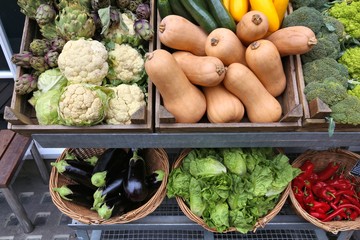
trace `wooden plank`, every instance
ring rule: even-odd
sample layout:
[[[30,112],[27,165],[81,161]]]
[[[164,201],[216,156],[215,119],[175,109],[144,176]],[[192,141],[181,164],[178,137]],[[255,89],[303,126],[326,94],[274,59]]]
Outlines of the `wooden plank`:
[[[1,157],[0,166],[1,171],[0,172],[0,188],[4,188],[8,186],[18,167],[31,141],[32,140],[28,137],[23,136],[19,134],[16,134],[7,148],[7,149]]]
[[[12,140],[15,134],[15,132],[8,130],[0,130],[0,161],[4,153],[7,149],[8,146]]]

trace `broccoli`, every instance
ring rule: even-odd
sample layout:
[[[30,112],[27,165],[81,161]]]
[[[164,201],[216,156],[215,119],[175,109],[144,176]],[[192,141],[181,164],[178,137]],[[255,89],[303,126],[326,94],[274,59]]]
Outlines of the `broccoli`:
[[[360,47],[358,46],[356,47],[354,47],[346,49],[342,56],[340,57],[338,61],[342,64],[345,65],[348,70],[350,77],[357,80],[360,80]]]
[[[344,25],[337,19],[333,17],[328,15],[324,15],[323,20],[324,18],[324,24],[320,30],[321,33],[336,33],[336,36],[337,34],[339,40],[343,40],[346,34],[345,31]]]
[[[345,28],[346,33],[352,36],[352,37],[360,39],[360,1],[351,1],[349,4],[348,1],[342,1],[344,2],[334,4],[329,10],[329,14],[337,19],[341,22],[342,22]]]
[[[308,7],[312,7],[318,10],[318,11],[322,11],[328,8],[327,7],[328,0],[292,0],[290,1],[292,5],[294,10],[299,8],[302,7],[306,6]]]
[[[360,123],[360,99],[354,96],[350,95],[348,95],[344,100],[340,101],[334,105],[330,107],[332,111],[330,115],[336,123],[359,125]]]
[[[350,96],[351,95],[358,97],[360,100],[360,85],[357,85],[353,88],[348,90],[347,92]]]
[[[325,79],[321,82],[312,82],[306,85],[305,90],[304,88],[304,93],[306,96],[306,98],[309,102],[316,98],[318,98],[328,105],[331,106],[344,99],[347,97],[347,89],[340,83],[335,78],[331,77],[332,78],[327,78]]]
[[[317,36],[317,44],[313,46],[313,47],[310,51],[306,53],[301,55],[301,59],[303,64],[319,59],[327,57],[335,59],[337,59],[340,57],[341,45],[339,41],[338,37],[336,33],[322,33],[320,32]]]
[[[282,28],[292,26],[304,26],[309,27],[316,35],[320,30],[323,25],[324,25],[324,21],[322,13],[314,8],[310,7],[301,7],[295,10],[290,14],[285,17],[282,24]]]
[[[345,66],[339,63],[334,59],[330,58],[321,58],[323,59],[318,59],[303,65],[303,74],[305,83],[308,84],[311,82],[321,82],[326,79],[330,77],[332,77],[338,81],[340,83],[346,88],[347,88],[349,75],[347,70]]]

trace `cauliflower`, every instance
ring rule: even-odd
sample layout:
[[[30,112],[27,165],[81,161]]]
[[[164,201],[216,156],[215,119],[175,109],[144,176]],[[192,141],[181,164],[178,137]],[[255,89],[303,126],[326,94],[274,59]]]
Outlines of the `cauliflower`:
[[[113,85],[118,85],[121,83],[135,83],[141,80],[145,74],[144,63],[144,59],[138,50],[134,48],[128,44],[115,44],[114,49],[109,51],[109,71],[107,77]]]
[[[109,68],[107,62],[108,54],[107,50],[104,45],[100,42],[95,40],[90,40],[81,39],[77,40],[71,40],[66,43],[61,53],[58,58],[58,66],[64,76],[68,79],[69,83],[87,83],[97,85],[101,85],[103,80],[106,76]]]
[[[60,97],[59,104],[59,115],[61,119],[65,125],[76,126],[88,126],[97,124],[103,121],[105,114],[107,110],[109,100],[112,96],[112,92],[106,88],[94,85],[86,84],[70,84],[65,88]]]
[[[131,85],[121,84],[115,87],[110,87],[114,92],[114,97],[110,99],[109,103],[109,107],[105,119],[106,123],[111,124],[131,124],[131,115],[133,114],[142,107],[146,105],[145,99],[145,95],[142,91],[139,86],[135,84]]]

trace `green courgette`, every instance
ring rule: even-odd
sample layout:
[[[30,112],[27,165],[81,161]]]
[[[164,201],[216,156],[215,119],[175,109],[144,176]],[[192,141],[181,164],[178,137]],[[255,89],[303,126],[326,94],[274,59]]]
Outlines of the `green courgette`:
[[[236,31],[236,25],[235,21],[223,4],[221,0],[207,0],[209,11],[216,21],[219,27],[227,28],[234,32]]]
[[[182,3],[185,8],[191,15],[196,21],[199,26],[206,32],[209,33],[218,27],[218,25],[214,18],[211,14],[207,8],[206,2],[203,0],[181,0],[180,2]]]
[[[171,6],[169,2],[169,0],[157,0],[157,8],[159,12],[160,17],[163,18],[169,15],[173,14],[173,12],[171,8]]]
[[[179,0],[168,0],[169,3],[174,14],[181,16],[185,18],[191,22],[197,24],[196,20],[192,17],[192,16],[185,8],[181,3]]]

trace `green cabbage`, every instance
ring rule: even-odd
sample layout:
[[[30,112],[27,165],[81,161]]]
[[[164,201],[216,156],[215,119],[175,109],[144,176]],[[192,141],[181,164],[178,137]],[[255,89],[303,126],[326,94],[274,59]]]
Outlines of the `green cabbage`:
[[[40,95],[37,100],[35,106],[36,116],[39,123],[39,125],[49,125],[60,124],[60,121],[58,113],[58,104],[60,97],[60,92],[56,89],[52,89]]]

